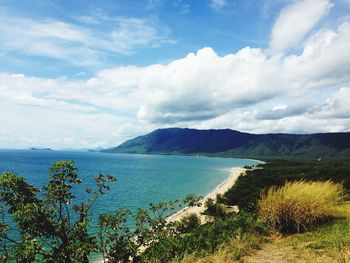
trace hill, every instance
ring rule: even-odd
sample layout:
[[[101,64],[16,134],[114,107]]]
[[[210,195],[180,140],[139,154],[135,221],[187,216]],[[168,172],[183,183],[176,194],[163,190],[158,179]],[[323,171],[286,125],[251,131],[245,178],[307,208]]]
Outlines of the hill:
[[[176,128],[169,128],[167,129],[159,129],[145,135],[129,140],[114,148],[103,150],[104,152],[119,153],[138,153],[161,154],[198,154],[231,157],[260,158],[334,158],[350,159],[350,133],[329,133],[305,134],[255,134],[245,133],[228,129],[216,130],[204,130]]]

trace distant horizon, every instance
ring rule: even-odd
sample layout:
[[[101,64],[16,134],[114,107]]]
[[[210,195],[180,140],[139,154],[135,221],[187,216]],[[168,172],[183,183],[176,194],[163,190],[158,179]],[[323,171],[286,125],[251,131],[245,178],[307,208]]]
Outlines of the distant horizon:
[[[104,150],[116,147],[120,145],[129,140],[133,139],[137,137],[143,136],[158,130],[177,129],[181,129],[198,130],[202,131],[209,130],[227,130],[257,135],[274,134],[298,135],[305,135],[326,134],[333,134],[346,133],[350,133],[350,132],[332,132],[310,133],[254,133],[244,132],[227,128],[217,129],[201,129],[182,127],[169,127],[167,128],[159,128],[152,131],[148,133],[137,135],[118,144],[108,146],[104,147],[99,146],[97,147],[93,147],[77,148],[69,147],[59,148],[43,146],[30,146],[22,148],[4,148],[0,147],[0,150],[33,150],[31,149],[39,150],[43,150],[64,151],[95,151],[97,152],[101,150]]]
[[[97,2],[75,1],[0,1],[0,59],[0,148],[28,148],[32,147],[67,148],[106,148],[159,128],[179,126],[201,129],[218,129],[227,128],[256,134],[271,133],[283,133],[298,134],[350,131],[350,2],[346,0],[324,0],[262,1],[206,0],[200,1],[178,0],[102,0]]]

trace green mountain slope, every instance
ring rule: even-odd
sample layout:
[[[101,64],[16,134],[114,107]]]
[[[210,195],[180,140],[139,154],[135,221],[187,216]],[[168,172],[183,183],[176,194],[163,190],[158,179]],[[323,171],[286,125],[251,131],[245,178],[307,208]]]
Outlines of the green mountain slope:
[[[227,129],[221,130],[204,130],[173,128],[167,129],[159,129],[145,135],[129,140],[114,148],[104,150],[104,152],[127,153],[147,153],[170,154],[202,154],[232,157],[273,158],[279,157],[300,158],[335,158],[350,159],[350,133],[325,133],[301,135],[293,134],[251,134]]]

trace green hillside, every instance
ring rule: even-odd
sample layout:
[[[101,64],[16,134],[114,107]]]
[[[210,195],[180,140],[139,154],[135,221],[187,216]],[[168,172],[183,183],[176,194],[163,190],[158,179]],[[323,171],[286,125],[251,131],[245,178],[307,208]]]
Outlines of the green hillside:
[[[219,130],[204,130],[172,128],[166,129],[159,129],[145,135],[129,140],[114,148],[103,150],[104,152],[127,153],[178,154],[200,154],[229,157],[262,158],[332,158],[349,159],[350,155],[350,133],[330,133],[308,134],[303,135],[295,134],[251,134],[227,129]]]

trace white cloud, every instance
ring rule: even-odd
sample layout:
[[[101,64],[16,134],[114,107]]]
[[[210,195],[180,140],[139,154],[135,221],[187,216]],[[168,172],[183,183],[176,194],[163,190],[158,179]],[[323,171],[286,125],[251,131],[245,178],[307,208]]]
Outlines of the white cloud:
[[[302,54],[298,56],[293,55],[289,56],[284,59],[284,69],[283,76],[285,80],[293,82],[293,85],[302,87],[305,92],[315,87],[325,87],[340,83],[348,82],[350,78],[350,55],[348,51],[350,38],[350,25],[348,22],[344,22],[334,31],[327,29],[322,29],[313,35],[307,40]]]
[[[294,97],[301,97],[312,92],[350,81],[350,55],[347,51],[350,41],[350,27],[348,23],[344,23],[335,31],[323,29],[311,36],[307,42],[303,51],[300,55],[294,55],[274,57],[266,56],[261,49],[245,48],[234,54],[230,54],[222,57],[217,55],[210,47],[199,50],[196,54],[191,53],[186,57],[165,65],[155,65],[143,73],[137,93],[142,95],[141,106],[137,115],[141,120],[152,123],[173,123],[185,121],[203,120],[217,117],[234,108],[240,108],[262,102],[269,99],[288,95]],[[298,114],[296,109],[289,109],[291,114]]]
[[[349,120],[350,118],[350,88],[348,87],[344,87],[340,89],[336,93],[331,95],[323,105],[321,105],[317,108],[317,112],[315,112],[315,115],[319,118],[325,119],[334,118]],[[350,123],[347,124],[350,126]]]
[[[297,114],[290,115],[288,111],[285,115],[280,114],[279,118],[271,118],[265,119],[257,118],[259,110],[252,108],[247,109],[238,109],[232,110],[216,118],[201,122],[192,123],[191,126],[196,128],[203,129],[210,127],[221,128],[229,128],[242,131],[256,133],[306,133],[329,132],[348,132],[350,128],[350,122],[349,111],[346,111],[347,117],[341,117],[343,113],[338,112],[334,109],[323,109],[323,112],[313,111],[301,111]],[[327,106],[320,103],[314,102],[313,106],[318,109]],[[346,98],[349,100],[350,96]]]
[[[273,26],[271,35],[270,46],[270,52],[275,53],[283,52],[284,51],[297,46],[303,38],[320,20],[330,9],[334,5],[328,0],[300,0],[293,3],[284,8],[280,13]]]
[[[148,47],[158,47],[165,43],[175,43],[169,36],[169,28],[157,26],[153,21],[138,18],[98,16],[96,17],[81,17],[77,20],[84,23],[69,23],[51,19],[46,19],[36,20],[28,18],[14,17],[2,12],[0,14],[0,33],[2,37],[0,44],[0,53],[6,54],[13,51],[28,55],[43,56],[68,61],[77,65],[97,64],[107,53],[126,55],[132,54],[141,48]],[[104,21],[103,26],[97,25]]]
[[[204,128],[230,128],[250,132],[307,132],[350,131],[350,55],[349,51],[350,35],[350,23],[344,22],[335,28],[322,28],[311,33],[303,42],[298,53],[273,55],[267,54],[264,49],[247,47],[235,53],[220,56],[211,47],[203,48],[184,57],[165,64],[155,64],[143,67],[131,66],[118,67],[99,71],[95,76],[87,80],[49,79],[25,76],[20,74],[0,73],[0,120],[2,124],[0,135],[0,147],[27,146],[67,147],[75,146],[80,147],[112,146],[129,138],[156,128],[174,126]],[[63,41],[82,43],[91,37],[89,31],[79,30],[80,34],[71,33],[77,29],[70,25],[57,23],[53,32],[48,29],[54,26],[49,24],[46,35],[48,39],[59,38],[60,34],[65,34]],[[128,25],[142,26],[141,21],[128,22],[115,37],[123,38],[124,32],[128,32]],[[31,39],[37,37],[33,26],[29,26],[28,34]],[[143,45],[142,39],[135,38],[131,39],[136,46]],[[146,31],[144,35],[152,35],[153,30]],[[45,26],[38,31],[46,32]],[[57,53],[64,52],[59,47]],[[118,49],[128,48],[121,45]],[[32,42],[28,45],[33,48]]]
[[[214,9],[215,10],[219,10],[226,6],[227,5],[227,1],[229,0],[211,0],[210,7]]]

